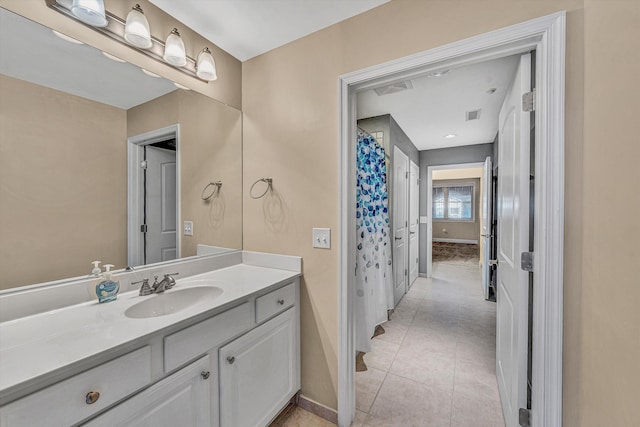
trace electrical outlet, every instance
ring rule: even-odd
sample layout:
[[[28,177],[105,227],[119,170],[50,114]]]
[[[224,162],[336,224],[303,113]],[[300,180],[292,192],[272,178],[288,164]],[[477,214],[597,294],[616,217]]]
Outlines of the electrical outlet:
[[[313,248],[325,248],[327,249],[331,247],[331,237],[329,228],[313,228]]]
[[[193,222],[191,221],[184,221],[183,230],[183,232],[184,236],[193,236]]]

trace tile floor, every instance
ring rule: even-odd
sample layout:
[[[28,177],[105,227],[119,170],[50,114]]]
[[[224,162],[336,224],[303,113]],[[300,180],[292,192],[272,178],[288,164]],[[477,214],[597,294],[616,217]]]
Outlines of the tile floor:
[[[269,426],[271,427],[335,427],[335,424],[326,420],[299,407],[296,407],[291,409],[288,413],[280,417]]]
[[[387,332],[373,339],[371,352],[363,356],[369,370],[356,373],[356,418],[351,427],[378,426],[430,426],[452,426],[497,427],[504,426],[495,373],[495,303],[485,301],[482,294],[479,269],[474,266],[434,263],[433,279],[418,278],[396,309],[391,321],[382,325]]]

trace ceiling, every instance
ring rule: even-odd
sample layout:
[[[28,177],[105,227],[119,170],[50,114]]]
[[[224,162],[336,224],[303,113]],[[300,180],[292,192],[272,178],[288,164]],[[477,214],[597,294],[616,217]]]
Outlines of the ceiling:
[[[390,114],[412,141],[418,150],[424,150],[493,142],[498,129],[498,116],[500,108],[514,77],[519,56],[512,56],[452,69],[441,77],[424,76],[412,79],[410,83],[414,88],[379,96],[373,89],[359,93],[357,112],[358,119]],[[479,120],[466,121],[466,112],[481,109]],[[458,135],[453,138],[444,138],[450,134]],[[487,93],[491,89],[495,89],[494,93]]]
[[[180,0],[149,0],[154,4],[241,61],[245,61],[261,54],[390,1],[391,0]]]
[[[125,110],[148,101],[177,89],[170,81],[145,75],[140,68],[130,64],[117,62],[103,56],[100,51],[90,46],[74,44],[63,40],[54,35],[50,29],[4,9],[0,7],[0,73],[15,78],[120,108]]]

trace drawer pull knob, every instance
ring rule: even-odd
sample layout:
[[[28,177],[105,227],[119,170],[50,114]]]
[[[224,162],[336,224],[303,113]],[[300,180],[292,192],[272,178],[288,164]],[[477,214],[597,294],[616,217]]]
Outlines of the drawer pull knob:
[[[210,376],[210,371],[202,371],[201,373],[201,377],[205,380],[207,380]]]
[[[233,364],[235,361],[235,357],[231,356],[228,356],[226,360],[227,360],[229,364]]]
[[[278,302],[277,303],[280,305],[284,305],[285,301],[284,299],[280,299],[276,301]]]
[[[99,392],[91,391],[86,394],[85,399],[86,404],[90,405],[99,400],[100,394]]]

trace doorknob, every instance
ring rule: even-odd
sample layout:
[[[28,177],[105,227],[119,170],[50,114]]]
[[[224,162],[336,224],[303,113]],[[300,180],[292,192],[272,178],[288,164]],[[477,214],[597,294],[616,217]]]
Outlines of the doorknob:
[[[402,240],[402,237],[396,237],[393,239],[398,240]]]
[[[481,234],[481,237],[494,237],[490,234]]]
[[[416,232],[415,231],[411,231],[410,234],[415,234]]]

